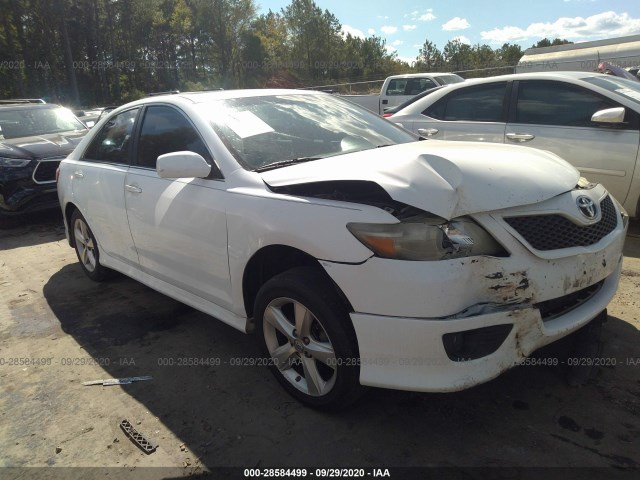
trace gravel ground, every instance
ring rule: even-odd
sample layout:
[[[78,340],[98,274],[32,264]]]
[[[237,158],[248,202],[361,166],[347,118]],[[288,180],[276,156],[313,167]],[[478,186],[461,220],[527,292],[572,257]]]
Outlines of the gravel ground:
[[[116,478],[127,473],[139,478],[172,478],[212,471],[212,478],[243,477],[242,470],[224,471],[219,467],[267,468],[272,467],[343,467],[389,468],[393,478],[410,478],[397,467],[444,467],[446,472],[473,476],[479,467],[589,467],[580,474],[614,474],[640,468],[640,223],[632,223],[626,245],[623,278],[602,330],[604,364],[580,387],[567,384],[564,367],[520,366],[491,382],[457,394],[424,394],[373,389],[355,408],[334,415],[305,408],[287,396],[264,367],[236,365],[259,354],[254,339],[119,274],[104,285],[86,279],[65,239],[60,216],[50,212],[3,224],[0,234],[0,478]],[[123,418],[159,445],[149,456],[136,447],[118,427]],[[84,380],[150,375],[154,379],[121,386],[82,386]]]

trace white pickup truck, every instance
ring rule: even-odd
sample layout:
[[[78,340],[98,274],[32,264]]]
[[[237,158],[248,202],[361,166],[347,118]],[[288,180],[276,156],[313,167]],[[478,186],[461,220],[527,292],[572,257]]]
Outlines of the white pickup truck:
[[[342,97],[366,108],[380,115],[382,115],[386,109],[391,108],[428,89],[447,84],[463,82],[463,78],[453,73],[416,73],[390,76],[385,79],[380,94],[364,95],[342,95]]]

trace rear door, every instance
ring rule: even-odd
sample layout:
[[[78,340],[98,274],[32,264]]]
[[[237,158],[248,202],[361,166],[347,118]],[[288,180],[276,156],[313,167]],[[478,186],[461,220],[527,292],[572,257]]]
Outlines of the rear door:
[[[92,229],[102,251],[113,257],[130,265],[137,265],[138,259],[129,230],[124,199],[124,184],[131,157],[131,150],[134,127],[140,108],[132,108],[112,117],[101,129],[86,149],[81,159],[73,165],[71,185],[74,201]]]
[[[507,82],[504,81],[456,89],[440,99],[423,111],[419,119],[414,120],[412,131],[422,136],[442,140],[491,142],[503,143],[506,123],[508,86]]]
[[[504,142],[551,151],[574,165],[590,181],[602,183],[620,202],[624,202],[628,194],[640,142],[640,135],[638,114],[627,108],[624,125],[594,124],[590,117],[599,110],[624,106],[608,98],[581,86],[554,80],[527,80],[516,82]]]
[[[230,278],[227,254],[227,234],[225,200],[227,195],[223,178],[199,133],[183,112],[171,105],[151,105],[144,109],[134,163],[127,173],[124,185],[127,214],[131,232],[142,270],[151,275],[173,286],[226,308],[231,308]],[[193,178],[167,179],[159,177],[156,171],[156,159],[160,155],[177,151],[191,151],[202,155],[212,166],[212,173],[208,179]]]

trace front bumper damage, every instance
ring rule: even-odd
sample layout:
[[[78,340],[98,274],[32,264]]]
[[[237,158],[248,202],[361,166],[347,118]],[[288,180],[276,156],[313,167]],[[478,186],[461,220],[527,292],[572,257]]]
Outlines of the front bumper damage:
[[[350,301],[354,311],[351,315],[359,346],[360,380],[363,385],[417,391],[443,392],[461,390],[488,381],[521,362],[535,351],[581,328],[600,314],[615,295],[622,268],[622,250],[627,227],[621,216],[613,231],[593,245],[546,252],[537,252],[511,232],[502,218],[502,212],[474,216],[511,252],[509,257],[472,257],[432,262],[399,261],[373,257],[358,266],[321,261],[327,272]],[[547,206],[535,206],[543,212]]]

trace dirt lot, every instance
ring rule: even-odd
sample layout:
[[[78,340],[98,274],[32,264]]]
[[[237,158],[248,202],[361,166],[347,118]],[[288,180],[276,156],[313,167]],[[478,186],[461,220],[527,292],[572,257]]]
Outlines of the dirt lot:
[[[241,359],[258,355],[253,339],[120,275],[103,285],[86,279],[64,237],[59,214],[43,214],[0,228],[0,468],[0,478],[50,478],[53,469],[20,467],[89,467],[55,470],[60,478],[116,478],[121,472],[133,472],[137,478],[167,478],[213,471],[213,479],[225,476],[217,467],[348,467],[385,468],[404,467],[450,467],[449,472],[465,471],[466,478],[476,478],[468,467],[602,467],[601,473],[640,468],[640,226],[636,221],[627,240],[623,278],[602,333],[605,345],[602,357],[615,365],[601,366],[587,384],[573,388],[565,382],[563,367],[521,366],[487,384],[456,394],[421,394],[374,389],[353,409],[337,414],[325,414],[305,408],[288,397],[264,367],[239,366]],[[128,419],[136,429],[159,443],[156,452],[146,455],[127,439],[118,426],[121,419]],[[84,380],[149,375],[154,379],[121,386],[82,386]],[[398,472],[392,478],[410,478]],[[242,469],[233,471],[242,479]]]

